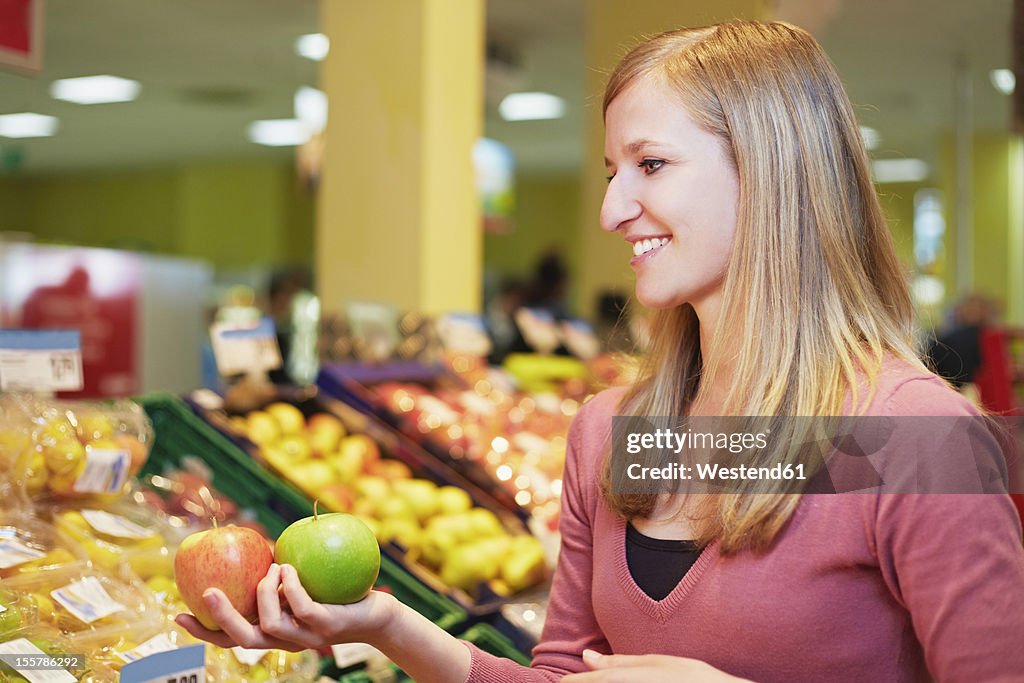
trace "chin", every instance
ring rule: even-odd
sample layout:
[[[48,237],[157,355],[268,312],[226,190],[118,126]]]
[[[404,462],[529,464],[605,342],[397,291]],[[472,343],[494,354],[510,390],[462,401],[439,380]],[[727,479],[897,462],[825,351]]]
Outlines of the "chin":
[[[673,293],[650,291],[638,287],[636,291],[636,298],[639,303],[646,308],[657,310],[670,309],[680,306],[688,301],[688,297],[681,296],[677,293]]]

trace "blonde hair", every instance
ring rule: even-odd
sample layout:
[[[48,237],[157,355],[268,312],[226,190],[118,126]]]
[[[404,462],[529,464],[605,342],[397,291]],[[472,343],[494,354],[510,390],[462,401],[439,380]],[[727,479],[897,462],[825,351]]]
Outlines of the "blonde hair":
[[[873,387],[886,353],[924,369],[916,354],[912,300],[873,186],[856,118],[835,69],[817,42],[805,31],[787,24],[743,21],[663,33],[634,48],[615,68],[605,90],[604,109],[635,80],[652,78],[675,93],[691,117],[721,139],[735,166],[739,180],[737,231],[723,290],[723,303],[711,348],[721,349],[726,339],[738,353],[726,360],[731,370],[723,414],[745,416],[798,416],[841,415],[847,401],[857,410],[859,379]],[[684,415],[705,386],[714,386],[721,359],[715,353],[706,364],[701,356],[699,322],[691,305],[658,311],[653,327],[656,331],[639,379],[620,405],[622,414],[659,416]],[[723,553],[766,548],[796,509],[800,495],[776,493],[706,495],[697,523],[698,542],[718,540]],[[604,471],[602,490],[610,507],[625,518],[650,516],[656,503],[655,495],[615,493],[610,484],[610,460]]]

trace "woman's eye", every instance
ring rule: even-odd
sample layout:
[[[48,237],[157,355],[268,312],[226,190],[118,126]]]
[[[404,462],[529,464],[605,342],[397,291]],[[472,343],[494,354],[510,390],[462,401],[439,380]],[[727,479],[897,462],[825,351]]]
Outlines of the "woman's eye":
[[[661,168],[664,163],[664,160],[656,159],[643,159],[637,164],[643,171],[645,175],[649,175]]]

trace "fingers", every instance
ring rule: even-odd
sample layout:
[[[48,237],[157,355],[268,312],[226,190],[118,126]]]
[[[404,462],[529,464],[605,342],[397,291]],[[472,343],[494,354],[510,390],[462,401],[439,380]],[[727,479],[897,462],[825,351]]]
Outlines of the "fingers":
[[[203,627],[193,615],[189,614],[178,614],[175,618],[175,622],[197,639],[212,643],[223,648],[230,648],[235,646],[236,644],[228,635],[221,631],[212,631]]]
[[[323,631],[331,627],[330,618],[324,606],[314,601],[308,594],[299,580],[296,570],[291,565],[284,565],[280,568],[282,589],[292,613],[297,619],[315,629]]]
[[[294,651],[300,649],[305,649],[305,646],[299,647],[296,643],[273,637],[275,634],[268,634],[261,630],[260,626],[251,623],[237,611],[224,594],[220,590],[211,588],[204,593],[203,598],[214,619],[232,643],[247,648],[282,649]]]
[[[282,603],[278,589],[282,585],[281,580],[283,572],[281,566],[275,563],[271,567],[266,576],[259,584],[257,590],[257,600],[259,613],[260,627],[266,634],[281,640],[299,644],[307,648],[315,648],[324,644],[318,634],[304,625],[291,614],[282,609]]]

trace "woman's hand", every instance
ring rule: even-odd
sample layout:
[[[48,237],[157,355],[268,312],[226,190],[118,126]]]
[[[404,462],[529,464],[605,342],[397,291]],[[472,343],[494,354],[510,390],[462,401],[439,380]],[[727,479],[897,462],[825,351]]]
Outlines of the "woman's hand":
[[[592,671],[567,676],[562,679],[564,683],[632,683],[636,681],[645,681],[645,683],[741,683],[745,680],[727,674],[700,660],[662,655],[603,655],[591,650],[583,650],[583,661]]]
[[[274,564],[257,586],[259,622],[253,625],[237,611],[222,592],[216,589],[208,589],[203,597],[214,618],[223,631],[212,631],[205,628],[191,614],[179,614],[175,621],[197,638],[225,648],[238,645],[247,648],[281,649],[295,651],[345,642],[373,642],[374,636],[383,633],[398,611],[398,603],[388,594],[372,590],[362,601],[348,605],[329,605],[315,602],[303,588],[293,567]]]

